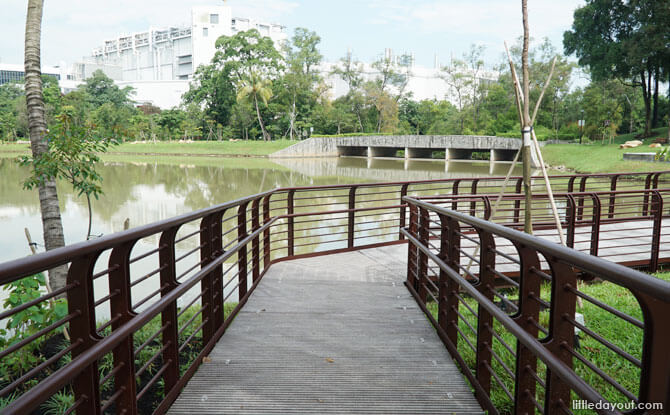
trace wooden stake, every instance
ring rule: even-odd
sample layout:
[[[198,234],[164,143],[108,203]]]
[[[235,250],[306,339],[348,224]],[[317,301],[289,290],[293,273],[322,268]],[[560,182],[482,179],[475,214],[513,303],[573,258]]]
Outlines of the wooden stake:
[[[23,228],[31,251],[33,256],[38,253],[36,248],[37,244],[33,241],[30,233],[28,228]],[[45,285],[48,294],[52,294],[52,289],[48,278],[45,278]],[[66,327],[64,325],[63,332],[64,338],[68,341],[70,341],[70,337]],[[56,306],[52,297],[48,300],[53,310],[53,308]]]

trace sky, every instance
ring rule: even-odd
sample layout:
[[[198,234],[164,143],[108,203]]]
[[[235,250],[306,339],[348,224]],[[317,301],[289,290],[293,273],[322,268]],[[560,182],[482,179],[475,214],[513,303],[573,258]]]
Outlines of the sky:
[[[502,61],[505,40],[511,44],[522,35],[521,2],[517,0],[228,0],[234,16],[262,18],[285,25],[290,34],[296,27],[305,27],[318,33],[322,40],[320,49],[326,61],[336,61],[351,49],[355,57],[364,62],[370,62],[382,55],[386,48],[392,48],[395,54],[414,53],[418,65],[433,66],[435,53],[443,64],[452,57],[461,57],[474,44],[485,46],[484,60],[490,67]],[[185,24],[190,20],[190,7],[197,5],[221,5],[221,0],[123,0],[107,1],[85,0],[45,0],[42,39],[42,65],[70,64],[86,56],[106,39],[154,27]],[[562,34],[571,27],[573,11],[584,4],[584,0],[529,0],[529,16],[531,36],[538,41],[547,36],[558,49],[562,51]],[[22,64],[26,6],[26,0],[3,0],[0,16],[0,63]]]

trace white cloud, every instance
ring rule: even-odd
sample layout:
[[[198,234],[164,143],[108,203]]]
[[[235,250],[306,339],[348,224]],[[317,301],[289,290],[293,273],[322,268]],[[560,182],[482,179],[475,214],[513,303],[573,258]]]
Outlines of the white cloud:
[[[481,36],[482,34],[512,41],[522,33],[521,5],[519,1],[483,0],[456,0],[442,1],[428,0],[412,2],[397,0],[373,0],[370,4],[370,9],[377,12],[375,16],[371,16],[370,23],[377,21],[391,22],[402,25],[401,30],[416,30],[424,33],[451,34],[466,36]],[[558,2],[554,0],[533,0],[528,3],[532,37],[539,38],[552,35],[571,26],[573,10],[581,4],[584,0],[568,0]]]

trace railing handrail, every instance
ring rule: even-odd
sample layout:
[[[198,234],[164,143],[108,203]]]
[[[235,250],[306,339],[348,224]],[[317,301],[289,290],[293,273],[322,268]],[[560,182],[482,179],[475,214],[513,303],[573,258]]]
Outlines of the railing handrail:
[[[75,358],[69,363],[41,382],[4,408],[4,411],[10,414],[26,413],[35,409],[41,402],[40,397],[53,395],[72,380],[76,375],[82,372],[91,364],[120,344],[123,340],[154,318],[169,305],[183,295],[206,276],[271,226],[280,218],[275,217],[241,240],[233,247],[217,257],[197,272],[187,280],[181,283],[174,289],[128,321],[110,334]],[[250,290],[247,295],[251,294]]]
[[[270,190],[210,207],[123,231],[111,234],[95,239],[84,241],[10,261],[0,264],[0,285],[9,283],[19,279],[36,273],[48,268],[53,268],[71,262],[72,259],[108,249],[127,242],[140,239],[157,234],[169,228],[177,227],[204,217],[213,213],[239,206],[244,203],[264,197],[274,191]]]
[[[33,274],[49,267],[54,267],[68,263],[72,257],[80,257],[97,251],[104,250],[129,241],[153,235],[167,228],[178,226],[206,216],[212,213],[238,206],[243,203],[268,196],[277,193],[335,189],[389,186],[435,183],[448,183],[457,181],[482,180],[486,181],[505,180],[502,176],[481,178],[451,178],[407,181],[346,184],[292,187],[280,187],[213,206],[116,233],[92,240],[80,242],[34,255],[5,262],[0,265],[0,284],[5,284]],[[610,173],[581,174],[552,175],[551,178],[560,178],[640,176],[659,176],[663,174],[670,174],[669,171]],[[625,191],[607,191],[603,190],[595,192],[570,192],[577,196],[595,193],[612,194],[624,194],[629,191],[634,194],[635,190]],[[452,197],[475,196],[464,193],[460,195],[442,195],[447,198]],[[662,191],[670,189],[643,189],[636,192],[651,192],[655,190]],[[521,176],[512,176],[509,180],[519,180]],[[567,193],[555,193],[555,196],[567,195]],[[477,194],[477,196],[493,196],[491,195]],[[515,194],[507,193],[508,197]],[[539,179],[541,175],[533,177]],[[543,197],[543,193],[536,196]]]
[[[505,180],[506,176],[494,176],[490,177],[452,178],[418,180],[408,181],[386,182],[358,183],[311,186],[287,187],[280,187],[273,190],[275,192],[299,191],[308,190],[322,190],[343,188],[354,187],[395,186],[407,184],[449,183],[455,181],[481,180],[488,181]],[[580,173],[556,175],[550,175],[549,178],[563,178],[602,177],[627,176],[649,176],[666,174],[670,174],[670,170],[666,171],[640,172],[608,173]],[[524,179],[523,176],[510,176],[509,181]],[[531,176],[531,179],[543,179],[545,176]]]
[[[407,237],[409,241],[434,262],[453,280],[493,316],[526,347],[545,363],[548,369],[555,373],[583,398],[593,402],[603,399],[602,395],[577,375],[559,359],[546,349],[542,343],[523,329],[523,328],[478,290],[467,280],[453,270],[449,266],[418,239],[411,234],[407,229],[402,229],[403,234]],[[617,414],[613,411],[604,411],[608,414]]]
[[[406,195],[402,200],[436,213],[441,214],[486,231],[518,242],[526,246],[554,256],[558,259],[565,261],[569,259],[568,264],[573,264],[586,271],[597,274],[605,279],[628,288],[631,288],[670,303],[670,283],[624,266],[593,256],[581,252],[547,240],[530,235],[520,231],[462,213],[441,207]]]
[[[670,192],[670,188],[659,188],[657,189],[620,190],[602,190],[578,192],[554,192],[551,194],[555,197],[579,196],[604,195],[615,195],[638,194],[652,194],[656,192]],[[501,195],[494,193],[479,193],[475,194],[456,194],[458,195],[449,194],[429,196],[419,196],[415,198],[420,200],[439,199],[446,199],[457,198],[461,199],[474,198],[495,198],[499,196],[503,198],[512,198],[525,197],[524,193],[505,193]],[[533,192],[533,198],[549,198],[549,193],[537,193]]]
[[[67,291],[69,302],[75,312],[86,314],[76,326],[76,337],[87,341],[82,352],[73,356],[71,363],[30,389],[4,410],[10,413],[34,407],[76,377],[85,377],[82,371],[93,369],[95,360],[114,349],[115,353],[132,343],[132,334],[169,307],[177,308],[177,299],[182,297],[200,281],[211,286],[201,289],[202,304],[214,305],[214,289],[222,291],[217,298],[220,314],[227,297],[221,300],[225,287],[214,287],[214,280],[221,281],[221,264],[237,254],[239,304],[232,314],[237,312],[272,262],[271,245],[288,241],[287,245],[275,249],[288,249],[286,258],[294,258],[294,219],[303,216],[320,217],[312,221],[323,220],[324,215],[336,213],[348,213],[348,250],[371,245],[355,245],[356,213],[388,209],[399,210],[400,228],[404,227],[407,202],[426,203],[416,198],[405,197],[410,186],[428,183],[453,183],[452,193],[457,193],[459,183],[472,185],[469,189],[463,188],[461,198],[477,195],[477,184],[490,180],[501,181],[502,177],[489,178],[441,179],[383,183],[371,183],[277,188],[221,204],[100,238],[71,245],[36,255],[0,264],[0,284],[6,284],[24,277],[68,263],[73,263],[68,276],[74,281],[60,292]],[[160,235],[161,240],[151,254],[158,254],[161,266],[140,280],[160,272],[161,288],[150,296],[134,304],[130,282],[130,253],[138,240]],[[200,249],[201,261],[182,275],[187,275],[200,264],[200,269],[182,282],[166,264],[174,266],[179,259],[174,258],[175,235],[182,225],[200,220],[200,230],[182,239],[199,234],[202,242],[190,254]],[[313,205],[330,207],[295,213],[295,208],[309,208],[311,204],[295,205],[293,196],[296,192],[309,191],[318,192],[330,189],[349,189],[349,209],[329,210],[346,202],[333,202]],[[214,330],[220,336],[231,320],[214,322],[215,312],[208,308],[208,318],[202,317],[202,339],[208,339],[202,353],[216,341]],[[358,195],[375,194],[375,191],[356,193],[358,188],[393,187],[394,195],[378,206],[370,207],[365,198],[356,200]],[[95,306],[106,301],[115,309],[116,317],[98,329],[95,319]],[[110,294],[94,302],[94,289],[88,287],[97,276],[109,274]],[[643,195],[660,190],[650,190],[657,185],[658,176],[669,172],[630,173],[636,176],[646,176],[645,189],[636,191]],[[570,178],[567,189],[572,189],[576,178],[612,176],[612,189],[616,187],[617,178],[627,173],[616,174],[552,176],[556,178]],[[106,271],[93,276],[93,270],[100,254],[111,249],[110,264]],[[171,397],[163,400],[160,406],[167,405],[190,376],[176,374],[180,384],[170,386]],[[271,240],[271,226],[278,225],[287,227],[287,239]],[[110,334],[93,339],[119,316],[124,314]],[[221,235],[221,224],[237,217],[237,226]],[[222,238],[236,228],[236,239],[224,248],[221,244]],[[160,299],[138,312],[134,311],[157,293],[161,294]],[[381,235],[400,235],[400,240],[405,234],[394,224],[394,231]],[[648,287],[652,295],[667,294],[667,290],[659,291],[658,287]],[[79,381],[78,402],[91,394],[83,392]],[[449,185],[427,189],[415,189],[418,193],[428,190],[449,189]],[[272,199],[274,194],[288,192],[288,198]],[[247,277],[252,274],[253,287],[248,291]],[[164,317],[174,327],[177,317]],[[590,261],[583,268],[588,268],[594,261],[593,257],[582,255]],[[231,217],[221,220],[227,211],[234,211]],[[334,249],[307,255],[338,252]],[[54,293],[41,297],[43,301],[58,294]],[[132,379],[135,372],[132,368],[126,378]],[[579,188],[584,188],[587,180],[582,178]],[[100,400],[100,396],[94,396],[91,405]],[[123,365],[126,360],[115,355],[114,360],[120,359]],[[193,372],[197,366],[191,365],[188,374]],[[399,243],[395,240],[376,245]],[[132,259],[137,260],[145,257],[148,253]],[[118,286],[113,295],[111,285]],[[116,303],[109,300],[117,294]],[[322,197],[318,194],[305,200]],[[258,249],[262,241],[263,253]],[[387,193],[377,188],[378,194]],[[247,234],[249,221],[252,228]],[[246,267],[253,262],[251,271]],[[251,261],[247,259],[251,248]],[[262,259],[264,269],[260,274]],[[169,358],[170,363],[179,359]],[[251,217],[246,215],[251,208]],[[179,356],[176,350],[173,355],[167,356]],[[180,335],[174,330],[173,336]],[[272,203],[277,207],[270,209]],[[511,230],[502,228],[506,233]],[[134,388],[128,394],[134,394]]]

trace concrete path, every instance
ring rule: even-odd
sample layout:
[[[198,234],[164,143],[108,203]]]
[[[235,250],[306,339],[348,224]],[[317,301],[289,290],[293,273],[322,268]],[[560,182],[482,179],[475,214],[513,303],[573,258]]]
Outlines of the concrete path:
[[[273,265],[247,303],[210,355],[212,361],[202,365],[170,410],[169,414],[481,414],[482,410],[437,335],[403,284],[406,273],[406,245],[290,261]]]

